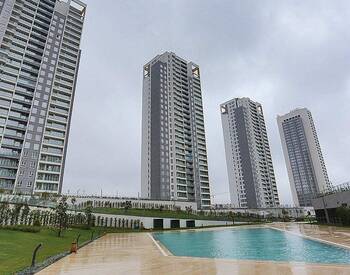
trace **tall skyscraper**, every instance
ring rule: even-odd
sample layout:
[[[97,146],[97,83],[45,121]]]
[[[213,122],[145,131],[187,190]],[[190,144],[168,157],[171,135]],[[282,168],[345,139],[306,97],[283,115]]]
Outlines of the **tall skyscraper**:
[[[230,191],[231,203],[233,207],[252,208],[256,208],[275,207],[279,205],[279,201],[274,172],[262,107],[259,103],[253,101],[248,98],[236,98],[220,105],[226,157]]]
[[[143,198],[173,200],[196,201],[199,207],[207,209],[210,205],[210,196],[207,155],[203,113],[200,74],[199,66],[183,59],[170,52],[166,52],[157,56],[143,67],[143,103],[142,126],[142,168],[141,191]]]
[[[328,188],[330,184],[326,168],[311,113],[308,109],[303,108],[294,110],[284,115],[276,117],[278,124],[284,155],[294,202],[295,206],[311,206],[311,199],[315,194]]]
[[[0,188],[8,192],[25,194],[42,193],[46,192],[57,193],[61,192],[67,146],[80,54],[80,44],[86,5],[77,0],[0,0],[0,145]]]

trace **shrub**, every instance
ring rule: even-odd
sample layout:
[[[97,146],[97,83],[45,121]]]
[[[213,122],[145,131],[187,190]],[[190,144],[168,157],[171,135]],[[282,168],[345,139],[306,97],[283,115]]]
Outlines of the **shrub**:
[[[85,230],[90,230],[91,228],[91,227],[85,224],[73,224],[69,226],[71,227],[69,228],[73,228]]]
[[[19,225],[17,226],[4,226],[0,227],[0,229],[10,230],[17,231],[28,232],[33,233],[37,233],[41,231],[40,227],[33,226],[29,226]]]
[[[350,209],[346,207],[342,206],[336,209],[336,217],[341,220],[342,224],[345,225],[350,225]]]
[[[33,222],[33,226],[36,227],[40,227],[41,225],[40,221],[37,217]]]

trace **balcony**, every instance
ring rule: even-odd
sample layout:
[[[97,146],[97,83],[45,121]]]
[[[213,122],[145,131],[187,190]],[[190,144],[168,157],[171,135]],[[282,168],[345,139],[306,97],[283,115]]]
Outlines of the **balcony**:
[[[9,170],[5,169],[0,169],[0,178],[11,179],[15,179],[16,177],[16,172],[9,172]]]

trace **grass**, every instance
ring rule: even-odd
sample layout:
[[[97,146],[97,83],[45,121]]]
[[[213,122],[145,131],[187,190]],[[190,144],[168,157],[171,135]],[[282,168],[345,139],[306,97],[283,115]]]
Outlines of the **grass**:
[[[80,244],[90,239],[92,230],[72,229],[68,229],[64,231],[63,237],[59,238],[57,236],[57,231],[47,228],[42,228],[40,232],[36,233],[15,231],[4,229],[0,229],[0,274],[12,274],[27,267],[31,264],[32,253],[34,249],[39,243],[43,244],[42,248],[38,251],[36,263],[38,263],[46,259],[51,256],[70,250],[71,243],[76,238],[79,233],[81,234],[79,241]]]
[[[184,211],[158,210],[160,209],[128,209],[126,212],[125,209],[117,208],[93,208],[94,213],[106,214],[123,215],[137,216],[150,217],[170,218],[179,219],[190,219],[213,220],[217,220],[230,221],[231,219],[227,216],[215,216],[213,215],[209,216],[197,214],[191,214]]]

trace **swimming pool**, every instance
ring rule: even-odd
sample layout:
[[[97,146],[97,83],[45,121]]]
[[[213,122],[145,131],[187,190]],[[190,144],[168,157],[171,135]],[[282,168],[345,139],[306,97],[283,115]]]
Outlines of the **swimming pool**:
[[[350,264],[350,250],[336,246],[312,240],[286,232],[270,228],[234,228],[229,229],[206,231],[183,231],[156,233],[153,234],[154,238],[159,241],[175,256],[183,256],[213,258],[256,260],[264,260],[294,262],[337,264]]]

